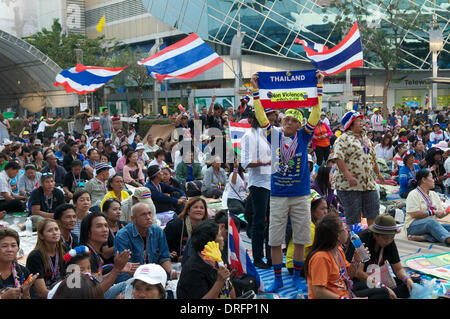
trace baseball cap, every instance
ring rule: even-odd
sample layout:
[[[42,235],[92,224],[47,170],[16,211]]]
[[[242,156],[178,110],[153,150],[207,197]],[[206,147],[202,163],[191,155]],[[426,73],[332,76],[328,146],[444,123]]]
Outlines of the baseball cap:
[[[138,267],[135,272],[133,278],[135,280],[140,280],[148,284],[153,285],[161,284],[165,289],[167,280],[167,274],[165,270],[160,265],[156,264],[146,264]]]

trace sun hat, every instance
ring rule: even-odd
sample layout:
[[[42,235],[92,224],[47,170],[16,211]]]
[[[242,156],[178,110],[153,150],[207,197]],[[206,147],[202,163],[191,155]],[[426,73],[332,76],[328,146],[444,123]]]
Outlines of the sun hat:
[[[395,219],[391,215],[387,214],[380,214],[375,218],[374,222],[370,227],[369,225],[369,230],[375,233],[382,234],[390,235],[394,235],[398,233],[398,228]]]
[[[30,134],[29,131],[25,131],[24,130],[23,135],[29,135]]]
[[[373,111],[374,112],[376,112],[380,110],[378,108],[374,108]]]
[[[317,191],[313,190],[311,190],[311,192],[310,196],[311,202],[313,202],[319,199],[323,198]]]
[[[34,144],[35,145],[42,145],[42,143],[40,139],[35,139]]]
[[[303,120],[303,115],[301,111],[297,109],[288,109],[285,113],[284,118],[289,117],[293,117],[299,121],[301,124]]]
[[[12,141],[6,138],[3,140],[3,145],[11,145],[12,143]]]
[[[264,108],[265,114],[268,114],[277,111],[271,108],[266,108],[265,110]]]
[[[144,150],[145,148],[143,144],[142,143],[138,143],[136,147],[136,151],[141,150],[141,149]]]
[[[448,148],[448,143],[444,141],[440,141],[440,142],[434,145],[434,147],[441,149],[444,153],[450,150],[449,146]]]
[[[343,125],[344,129],[344,131],[346,131],[356,119],[360,117],[363,118],[364,116],[358,112],[353,110],[346,112],[342,119],[341,124]]]
[[[167,274],[165,270],[160,265],[156,264],[146,264],[138,267],[135,272],[133,278],[135,280],[140,280],[148,284],[153,285],[161,284],[165,289],[167,280]]]

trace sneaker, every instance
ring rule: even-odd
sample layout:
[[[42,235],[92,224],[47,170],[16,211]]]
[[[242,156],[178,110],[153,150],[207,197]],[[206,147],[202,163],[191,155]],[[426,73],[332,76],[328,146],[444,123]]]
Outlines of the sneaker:
[[[271,265],[266,264],[264,261],[260,260],[254,260],[253,264],[255,265],[253,266],[263,269],[270,269],[272,268]]]

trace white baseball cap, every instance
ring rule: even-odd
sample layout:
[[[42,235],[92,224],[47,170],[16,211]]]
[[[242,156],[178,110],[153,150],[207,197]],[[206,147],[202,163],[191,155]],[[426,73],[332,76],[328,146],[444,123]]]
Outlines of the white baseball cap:
[[[148,284],[153,285],[161,284],[165,289],[167,280],[167,274],[165,270],[160,265],[156,264],[146,264],[138,267],[135,272],[133,278],[134,280],[138,279]]]

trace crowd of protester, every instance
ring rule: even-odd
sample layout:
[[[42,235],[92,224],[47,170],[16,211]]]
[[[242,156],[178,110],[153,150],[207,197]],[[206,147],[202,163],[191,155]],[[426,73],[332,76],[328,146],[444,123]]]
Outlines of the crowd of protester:
[[[273,269],[274,279],[265,292],[276,292],[283,287],[282,267],[287,267],[298,290],[302,287],[300,277],[307,278],[309,298],[408,298],[413,282],[401,265],[394,239],[398,231],[394,218],[388,214],[379,215],[380,202],[376,184],[399,185],[399,197],[406,199],[406,231],[410,240],[450,243],[450,228],[437,220],[446,216],[437,193],[448,194],[450,182],[449,110],[398,108],[385,119],[378,108],[348,111],[340,118],[321,109],[322,74],[318,73],[319,102],[306,120],[299,109],[280,110],[264,109],[259,101],[257,76],[252,77],[253,102],[246,96],[236,110],[223,108],[212,96],[211,106],[191,115],[183,110],[175,119],[176,130],[167,140],[153,135],[140,136],[136,125],[131,124],[128,130],[114,128],[107,108],[101,112],[98,131],[91,130],[88,112],[77,112],[71,133],[58,128],[52,137],[45,134],[46,127],[58,125],[30,115],[18,135],[11,131],[8,121],[1,117],[0,188],[0,217],[17,212],[27,212],[37,218],[37,243],[22,265],[17,260],[20,244],[19,234],[11,229],[0,229],[0,299],[35,298],[123,298],[127,299],[202,298],[240,298],[248,287],[248,282],[237,276],[227,261],[228,219],[232,217],[238,228],[244,227],[250,239],[254,265],[260,269]],[[383,266],[387,260],[396,275],[396,287],[377,282],[368,283],[367,266],[373,264]],[[352,225],[361,223],[361,217],[366,219],[368,227],[360,236],[371,256],[365,263],[349,243],[348,234]],[[241,139],[240,155],[230,145],[228,122],[248,123],[252,126]],[[222,251],[225,267],[204,259],[200,253],[209,241],[217,241]],[[226,193],[228,211],[210,211],[207,202],[222,199]],[[176,289],[167,289],[171,281],[177,282]],[[79,286],[70,286],[75,275]],[[197,124],[203,134],[194,134]]]

